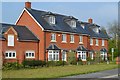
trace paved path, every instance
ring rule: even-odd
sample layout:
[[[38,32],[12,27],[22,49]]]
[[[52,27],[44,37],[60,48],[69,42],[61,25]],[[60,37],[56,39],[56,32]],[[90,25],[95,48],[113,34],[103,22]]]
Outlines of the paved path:
[[[99,72],[87,74],[80,75],[72,76],[64,77],[67,78],[118,78],[118,69],[114,69],[110,70],[102,71]]]

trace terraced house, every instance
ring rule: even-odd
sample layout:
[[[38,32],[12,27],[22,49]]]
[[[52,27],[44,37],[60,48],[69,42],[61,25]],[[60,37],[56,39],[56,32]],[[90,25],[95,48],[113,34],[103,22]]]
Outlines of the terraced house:
[[[84,22],[80,21],[76,18],[72,16],[68,16],[50,12],[38,10],[31,8],[31,2],[25,2],[25,7],[20,15],[17,20],[15,25],[17,25],[15,27],[11,27],[11,25],[7,25],[10,27],[5,33],[2,33],[2,39],[3,45],[3,49],[2,51],[5,57],[4,59],[6,60],[9,55],[8,61],[16,59],[17,60],[20,62],[26,58],[33,59],[35,59],[49,61],[54,60],[52,61],[57,61],[61,60],[68,61],[68,56],[69,52],[73,51],[76,56],[76,59],[81,58],[82,61],[86,61],[86,58],[89,57],[92,59],[95,57],[97,52],[100,52],[102,57],[102,58],[107,60],[108,54],[107,52],[108,48],[108,36],[106,33],[102,32],[99,25],[95,24],[91,18],[87,20],[89,21],[88,22]],[[4,48],[7,47],[10,41],[10,44],[14,50],[13,52],[10,52],[9,53],[8,48]],[[10,29],[11,31],[12,29],[15,34],[14,36],[9,34]],[[7,28],[3,27],[2,26],[3,30]],[[18,57],[13,58],[14,55]],[[10,57],[10,53],[13,55],[11,56]],[[16,28],[22,28],[20,29],[16,30],[18,29]],[[13,37],[17,35],[19,36],[15,37]],[[24,32],[22,31],[27,30]],[[21,39],[22,37],[23,39],[23,40]],[[17,43],[15,42],[16,40],[17,42]],[[27,31],[28,33],[25,32]],[[17,45],[17,49],[16,47]]]

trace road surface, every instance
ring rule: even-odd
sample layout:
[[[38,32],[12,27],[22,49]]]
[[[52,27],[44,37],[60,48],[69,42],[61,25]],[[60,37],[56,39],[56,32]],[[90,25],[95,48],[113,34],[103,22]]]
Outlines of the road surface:
[[[118,78],[118,69],[113,69],[111,70],[101,71],[99,72],[86,74],[81,75],[69,76],[64,78]]]

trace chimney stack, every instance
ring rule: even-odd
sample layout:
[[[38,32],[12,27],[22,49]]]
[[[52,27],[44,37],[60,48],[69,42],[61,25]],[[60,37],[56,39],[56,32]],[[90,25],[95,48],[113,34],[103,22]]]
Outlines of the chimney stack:
[[[27,8],[31,8],[31,2],[25,2],[25,7]]]
[[[90,18],[87,20],[89,21],[87,22],[92,24],[93,23],[93,19],[91,18]]]

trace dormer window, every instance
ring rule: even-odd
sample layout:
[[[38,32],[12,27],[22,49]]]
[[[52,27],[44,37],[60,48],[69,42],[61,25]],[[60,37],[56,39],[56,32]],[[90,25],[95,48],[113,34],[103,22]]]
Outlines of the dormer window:
[[[71,28],[72,27],[76,27],[76,21],[75,20],[71,20],[70,23]]]
[[[85,26],[82,24],[81,25],[81,26],[84,30]]]
[[[99,28],[97,27],[93,29],[94,32],[99,33]]]
[[[49,16],[49,20],[48,18],[50,24],[55,24],[55,16]]]

